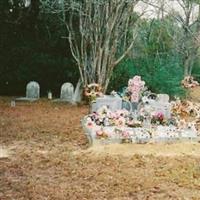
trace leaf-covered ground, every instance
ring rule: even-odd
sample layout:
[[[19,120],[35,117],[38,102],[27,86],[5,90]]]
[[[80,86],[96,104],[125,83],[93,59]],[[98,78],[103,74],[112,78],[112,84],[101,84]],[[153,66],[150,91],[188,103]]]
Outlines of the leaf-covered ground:
[[[0,200],[71,200],[78,199],[82,200],[87,199],[96,200],[107,199],[123,200],[152,199],[200,199],[200,144],[196,143],[133,145],[113,145],[109,146],[88,148],[87,138],[85,137],[80,124],[81,119],[89,110],[87,106],[74,106],[49,102],[45,100],[33,103],[17,103],[15,108],[10,106],[11,98],[0,98]]]

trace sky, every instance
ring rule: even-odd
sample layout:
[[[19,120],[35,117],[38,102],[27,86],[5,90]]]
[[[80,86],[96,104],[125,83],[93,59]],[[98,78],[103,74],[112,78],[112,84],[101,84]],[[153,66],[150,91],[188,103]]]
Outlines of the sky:
[[[178,0],[149,0],[147,1],[154,5],[159,6],[161,5],[161,2],[164,2],[164,10],[167,12],[164,12],[164,15],[166,15],[170,12],[176,12],[180,14],[184,19],[185,17],[184,11],[183,9],[178,2]],[[157,18],[162,16],[160,11],[160,14],[157,13],[159,13],[158,11],[159,9],[154,7],[154,6],[149,5],[146,3],[144,3],[141,1],[136,5],[135,10],[136,12],[140,13],[144,12],[146,13],[142,16],[145,18],[149,18],[149,19],[153,18]],[[191,23],[196,20],[196,19],[198,15],[198,7],[197,5],[193,7],[191,18]],[[182,0],[179,0],[179,2],[182,2]]]

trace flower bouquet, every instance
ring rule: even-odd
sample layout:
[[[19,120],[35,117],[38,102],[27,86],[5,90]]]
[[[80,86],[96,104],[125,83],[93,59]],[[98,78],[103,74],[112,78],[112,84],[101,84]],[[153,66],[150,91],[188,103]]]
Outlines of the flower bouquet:
[[[97,97],[103,96],[102,89],[100,85],[96,83],[92,83],[88,85],[87,85],[84,90],[84,94],[88,99],[90,103],[95,101]]]
[[[198,86],[199,86],[199,83],[197,81],[196,82],[192,76],[186,76],[181,82],[182,86],[186,88],[192,88]]]
[[[154,124],[163,124],[164,122],[164,114],[161,112],[157,112],[153,114],[151,119],[151,123]]]

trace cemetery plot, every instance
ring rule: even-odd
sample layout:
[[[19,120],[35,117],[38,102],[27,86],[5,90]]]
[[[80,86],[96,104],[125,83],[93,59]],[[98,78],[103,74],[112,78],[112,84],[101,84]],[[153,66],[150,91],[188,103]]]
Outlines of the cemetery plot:
[[[83,132],[80,121],[84,116],[88,114],[89,107],[84,105],[78,106],[73,106],[69,104],[55,104],[50,101],[43,99],[29,106],[23,104],[14,108],[10,107],[10,98],[0,98],[0,142],[3,148],[0,158],[0,181],[1,185],[0,192],[0,199],[4,200],[17,199],[35,199],[39,200],[50,199],[98,199],[102,197],[106,199],[131,199],[182,199],[186,198],[191,199],[195,198],[200,199],[199,183],[200,177],[199,168],[200,144],[196,142],[173,143],[169,145],[164,143],[150,144],[124,144],[98,145],[88,148],[88,141]],[[104,127],[106,132],[112,131],[112,126]],[[107,139],[99,139],[95,142],[107,143]],[[135,125],[140,129],[138,121]],[[127,127],[128,133],[132,128]]]
[[[129,80],[127,89],[126,90],[121,97],[112,91],[112,95],[106,95],[99,97],[92,101],[91,106],[91,113],[83,119],[82,124],[89,140],[90,144],[101,143],[137,143],[160,142],[166,142],[188,140],[199,140],[196,124],[199,119],[199,114],[200,106],[189,102],[183,102],[178,99],[175,101],[170,102],[169,95],[165,94],[149,94],[149,92],[144,92],[145,86],[144,88],[145,83],[141,79],[141,77],[136,76]],[[193,114],[195,118],[190,122],[185,120],[182,115],[185,111],[188,116]]]
[[[141,115],[135,116],[131,113],[126,110],[119,110],[115,112],[110,111],[107,107],[102,107],[100,110],[85,117],[82,122],[83,127],[86,134],[89,140],[90,144],[101,143],[105,144],[106,143],[137,143],[160,142],[167,142],[185,140],[199,140],[196,128],[188,125],[188,127],[179,127],[175,125],[171,124],[170,119],[161,119],[162,115],[158,112],[158,118],[153,118],[146,120],[141,120]],[[165,122],[161,123],[164,120],[166,120]],[[149,123],[148,120],[152,120]]]

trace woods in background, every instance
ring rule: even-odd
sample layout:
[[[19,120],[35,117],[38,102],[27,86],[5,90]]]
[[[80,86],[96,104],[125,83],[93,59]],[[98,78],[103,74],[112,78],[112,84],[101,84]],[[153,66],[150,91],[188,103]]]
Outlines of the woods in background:
[[[103,0],[95,1],[66,1],[62,0],[58,1],[51,0],[45,1],[32,1],[28,7],[25,6],[26,1],[13,1],[3,0],[0,4],[0,23],[1,27],[0,36],[1,43],[0,52],[0,94],[18,94],[24,92],[24,86],[28,81],[33,80],[40,82],[43,94],[50,89],[58,93],[60,86],[63,82],[72,82],[75,86],[80,76],[84,84],[93,82],[98,82],[104,87],[104,91],[119,90],[125,86],[129,78],[136,74],[142,75],[152,91],[169,93],[171,95],[183,95],[184,91],[181,86],[181,81],[184,76],[193,74],[196,79],[200,78],[199,61],[199,49],[200,43],[199,38],[200,32],[200,1],[177,0],[181,11],[167,9],[167,1],[131,1],[135,4],[129,13],[121,2],[115,1],[117,7],[109,7],[109,0],[107,7]],[[141,2],[148,6],[155,8],[154,17],[150,18],[143,17],[148,12],[145,9],[140,12],[134,12],[135,5]],[[117,15],[117,9],[122,11],[121,15]],[[99,8],[104,15],[100,16]]]

